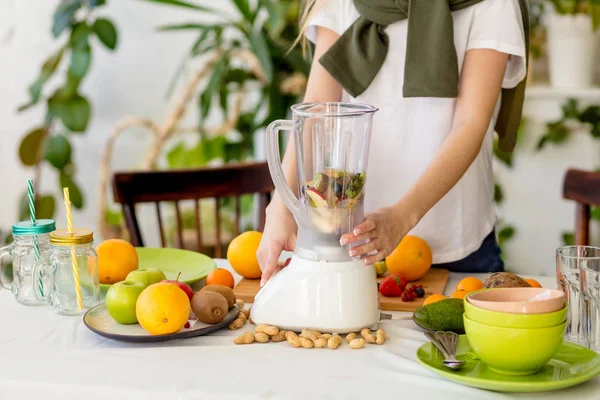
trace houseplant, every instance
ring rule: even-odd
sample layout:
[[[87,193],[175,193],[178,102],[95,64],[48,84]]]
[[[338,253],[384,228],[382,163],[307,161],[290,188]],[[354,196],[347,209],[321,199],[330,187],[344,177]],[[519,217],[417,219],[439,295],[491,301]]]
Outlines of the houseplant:
[[[552,7],[550,7],[546,16],[546,22],[548,37],[549,71],[551,86],[565,88],[586,88],[592,86],[594,81],[594,62],[597,28],[600,24],[600,2],[596,0],[550,0]]]

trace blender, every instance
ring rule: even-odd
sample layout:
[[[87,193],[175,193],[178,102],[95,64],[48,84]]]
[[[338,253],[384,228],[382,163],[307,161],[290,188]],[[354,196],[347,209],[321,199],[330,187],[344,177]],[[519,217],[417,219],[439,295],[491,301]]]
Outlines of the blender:
[[[267,161],[275,187],[283,201],[294,217],[298,227],[296,245],[289,265],[271,277],[256,296],[251,311],[251,317],[256,324],[271,324],[287,330],[300,331],[305,328],[326,332],[346,333],[359,331],[364,328],[376,329],[379,320],[378,293],[375,268],[349,255],[350,245],[341,246],[339,241],[342,235],[351,231],[364,220],[365,182],[367,178],[367,165],[373,116],[377,109],[363,103],[329,103],[306,103],[292,106],[293,120],[277,120],[268,125],[266,135]],[[279,133],[282,129],[291,131],[294,139],[298,186],[296,193],[287,183],[282,168],[279,150]]]

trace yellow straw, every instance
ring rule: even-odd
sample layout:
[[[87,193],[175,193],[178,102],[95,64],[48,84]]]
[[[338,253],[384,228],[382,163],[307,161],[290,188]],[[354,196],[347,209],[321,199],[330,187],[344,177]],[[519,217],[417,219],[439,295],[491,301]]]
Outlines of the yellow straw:
[[[78,264],[75,247],[71,247],[71,253],[72,267],[75,286],[78,309],[80,312],[83,308],[82,297],[80,281],[79,274]],[[72,219],[71,205],[70,200],[69,191],[67,187],[63,188],[65,209],[66,209],[66,214],[68,231],[71,235],[74,233]]]

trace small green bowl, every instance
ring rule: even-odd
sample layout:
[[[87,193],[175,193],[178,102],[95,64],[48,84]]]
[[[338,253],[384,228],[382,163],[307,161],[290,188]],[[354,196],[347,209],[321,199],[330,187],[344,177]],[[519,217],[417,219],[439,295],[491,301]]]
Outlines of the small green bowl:
[[[478,323],[463,315],[466,335],[473,350],[480,360],[492,370],[500,374],[517,376],[530,375],[536,372],[549,361],[556,352],[562,342],[567,323],[545,328],[514,328],[500,327]]]
[[[549,313],[539,314],[520,314],[506,313],[488,310],[477,307],[470,303],[467,296],[464,300],[465,315],[473,321],[488,325],[500,327],[519,328],[541,328],[555,326],[565,322],[568,309],[566,305],[562,310]]]

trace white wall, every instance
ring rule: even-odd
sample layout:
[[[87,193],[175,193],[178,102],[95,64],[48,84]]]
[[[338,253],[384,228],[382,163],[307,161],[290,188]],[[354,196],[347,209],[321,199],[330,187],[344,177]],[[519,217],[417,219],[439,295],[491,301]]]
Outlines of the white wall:
[[[86,209],[73,215],[78,225],[96,229],[97,191],[101,153],[108,133],[121,117],[139,115],[161,120],[168,104],[164,97],[168,83],[180,59],[193,40],[193,34],[157,33],[153,28],[164,23],[189,21],[202,16],[194,12],[156,6],[133,0],[113,0],[99,12],[113,19],[119,31],[119,46],[114,54],[95,46],[93,65],[81,90],[93,103],[93,120],[85,135],[73,136],[74,156],[79,169],[77,177],[86,194]],[[561,200],[562,177],[567,167],[595,168],[599,165],[598,148],[587,135],[575,135],[568,145],[555,148],[550,146],[539,154],[533,150],[542,131],[545,120],[557,117],[564,97],[529,99],[524,113],[531,119],[525,142],[515,156],[515,167],[511,170],[498,166],[498,176],[504,185],[506,201],[500,214],[517,228],[517,237],[507,245],[507,263],[510,268],[532,274],[554,274],[554,249],[560,245],[560,231],[574,228],[574,206]],[[14,222],[17,211],[17,199],[32,171],[21,167],[17,155],[17,148],[22,135],[41,121],[43,107],[23,114],[15,114],[16,107],[27,100],[26,88],[36,77],[42,62],[56,47],[50,36],[50,22],[57,0],[0,0],[0,186],[0,227],[5,228]],[[139,161],[147,144],[145,132],[133,130],[118,142],[113,167],[121,169],[131,168]],[[58,193],[58,186],[53,172],[48,167],[43,174],[43,190]],[[63,213],[58,213],[57,222],[64,226]]]

